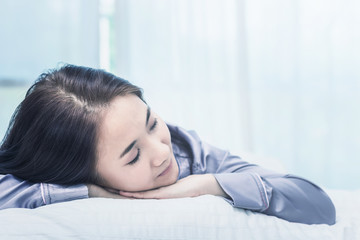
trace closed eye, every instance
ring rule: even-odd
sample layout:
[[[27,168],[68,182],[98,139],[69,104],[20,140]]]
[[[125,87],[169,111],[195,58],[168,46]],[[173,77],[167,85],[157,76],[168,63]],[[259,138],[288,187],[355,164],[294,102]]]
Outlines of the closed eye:
[[[158,125],[158,121],[156,117],[153,124],[150,128],[150,131],[153,131],[156,127]]]
[[[136,156],[133,160],[128,163],[129,165],[133,165],[134,164],[139,160],[140,154],[140,150],[139,148]]]

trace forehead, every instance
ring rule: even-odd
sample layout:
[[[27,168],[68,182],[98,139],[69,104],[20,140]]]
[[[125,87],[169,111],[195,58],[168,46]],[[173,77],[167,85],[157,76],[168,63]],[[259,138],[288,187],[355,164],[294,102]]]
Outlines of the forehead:
[[[117,148],[121,147],[125,148],[125,145],[136,139],[137,132],[145,127],[146,116],[147,106],[140,98],[134,95],[128,95],[124,96],[120,96],[115,98],[105,110],[104,110],[99,128],[99,151],[106,150],[110,147],[114,147],[115,143]]]

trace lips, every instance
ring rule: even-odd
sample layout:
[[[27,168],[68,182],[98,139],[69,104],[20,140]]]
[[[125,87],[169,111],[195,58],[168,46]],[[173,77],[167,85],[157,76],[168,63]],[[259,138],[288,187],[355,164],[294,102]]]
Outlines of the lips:
[[[170,161],[170,164],[169,165],[158,177],[166,175],[171,169],[172,163],[171,159]]]

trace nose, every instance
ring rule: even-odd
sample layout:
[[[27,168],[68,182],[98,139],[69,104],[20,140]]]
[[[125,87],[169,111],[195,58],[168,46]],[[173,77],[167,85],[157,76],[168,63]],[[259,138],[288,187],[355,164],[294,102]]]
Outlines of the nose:
[[[156,139],[151,139],[149,142],[149,153],[148,155],[150,159],[150,163],[153,167],[157,167],[162,165],[164,162],[168,160],[170,153],[170,149],[168,145],[158,139],[154,138]]]

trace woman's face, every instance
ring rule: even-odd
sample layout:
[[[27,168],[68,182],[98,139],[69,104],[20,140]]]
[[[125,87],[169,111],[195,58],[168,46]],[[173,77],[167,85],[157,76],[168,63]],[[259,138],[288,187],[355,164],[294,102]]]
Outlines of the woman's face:
[[[134,95],[130,94],[129,95],[118,97],[113,100],[108,108],[104,111],[102,121],[99,130],[98,153],[97,171],[104,181],[105,187],[126,191],[142,191],[172,184],[176,182],[179,170],[172,149],[170,133],[168,128],[164,121],[149,108],[141,99]]]

